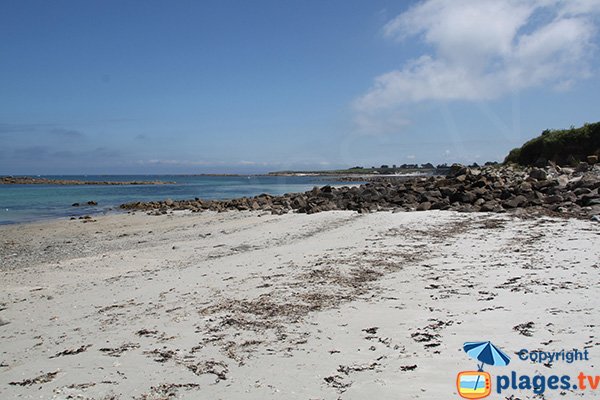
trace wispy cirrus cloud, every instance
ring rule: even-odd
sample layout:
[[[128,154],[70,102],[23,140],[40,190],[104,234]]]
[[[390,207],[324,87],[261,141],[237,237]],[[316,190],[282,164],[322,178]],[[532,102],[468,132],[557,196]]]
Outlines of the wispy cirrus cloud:
[[[496,99],[509,93],[531,88],[550,87],[559,90],[566,90],[576,82],[593,75],[592,62],[597,50],[597,18],[600,13],[600,0],[509,0],[505,1],[487,0],[426,0],[410,8],[387,23],[382,30],[384,38],[398,41],[415,40],[422,42],[430,51],[406,62],[397,69],[376,77],[371,88],[354,102],[356,129],[363,132],[369,126],[371,133],[384,133],[389,124],[382,122],[391,119],[403,119],[403,110],[408,105],[430,100],[443,101],[459,100],[474,101]]]

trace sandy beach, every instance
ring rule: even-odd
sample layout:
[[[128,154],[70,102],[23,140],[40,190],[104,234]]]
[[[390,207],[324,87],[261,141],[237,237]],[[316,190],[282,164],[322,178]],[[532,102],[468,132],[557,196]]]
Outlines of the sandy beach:
[[[462,351],[463,342],[491,340],[513,358],[510,368],[522,374],[577,374],[581,369],[592,373],[600,354],[597,349],[600,248],[600,224],[587,220],[516,216],[512,214],[466,213],[438,211],[361,214],[349,211],[277,215],[248,211],[220,213],[175,213],[154,217],[141,213],[93,217],[92,222],[61,220],[0,227],[0,399],[441,399],[458,398],[455,381],[458,371],[475,369],[477,364]],[[589,349],[590,361],[544,365],[520,360],[515,353],[522,349]],[[536,397],[532,392],[508,391],[490,398],[557,398],[559,391]],[[565,397],[599,398],[597,393],[563,390]],[[491,373],[508,373],[506,367],[488,367]]]

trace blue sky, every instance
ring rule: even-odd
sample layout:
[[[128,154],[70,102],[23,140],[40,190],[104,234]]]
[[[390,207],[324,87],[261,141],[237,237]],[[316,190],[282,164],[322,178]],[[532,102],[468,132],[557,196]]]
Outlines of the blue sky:
[[[389,1],[315,0],[293,1],[21,1],[2,1],[0,11],[0,174],[261,172],[286,169],[314,169],[408,163],[479,162],[502,159],[508,151],[547,128],[566,128],[600,120],[598,110],[600,97],[599,56],[600,0],[463,0]]]

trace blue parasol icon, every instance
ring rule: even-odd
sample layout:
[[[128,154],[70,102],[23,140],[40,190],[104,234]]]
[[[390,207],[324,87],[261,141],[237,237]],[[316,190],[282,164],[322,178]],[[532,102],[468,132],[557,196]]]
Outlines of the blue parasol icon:
[[[471,357],[481,362],[481,365],[478,365],[478,371],[483,371],[483,365],[486,364],[496,366],[507,366],[510,362],[510,357],[509,357],[489,341],[484,342],[466,342],[463,346],[464,351]],[[476,388],[480,377],[479,375],[478,375],[475,385]]]
[[[463,347],[464,351],[471,357],[481,362],[482,364],[478,366],[479,371],[483,371],[483,365],[487,364],[495,366],[507,366],[510,362],[510,358],[498,348],[487,340],[486,342],[466,342]]]

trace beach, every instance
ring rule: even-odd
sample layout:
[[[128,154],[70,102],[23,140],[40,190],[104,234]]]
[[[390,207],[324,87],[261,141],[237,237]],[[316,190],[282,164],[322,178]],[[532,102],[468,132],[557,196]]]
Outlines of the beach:
[[[513,358],[510,367],[485,367],[493,375],[515,370],[522,374],[569,374],[575,377],[579,371],[593,372],[598,356],[596,331],[600,321],[597,311],[600,225],[591,220],[510,214],[437,211],[359,213],[351,211],[274,215],[263,211],[201,212],[174,211],[160,217],[137,213],[97,216],[87,220],[56,220],[0,227],[0,399],[365,399],[457,398],[456,373],[476,369],[477,363],[461,350],[465,341],[491,341]],[[519,360],[515,353],[522,349],[575,349],[589,349],[590,360],[577,363],[558,362],[548,365]],[[532,392],[507,390],[494,398],[541,398]],[[564,391],[566,396],[594,397],[594,392]]]

